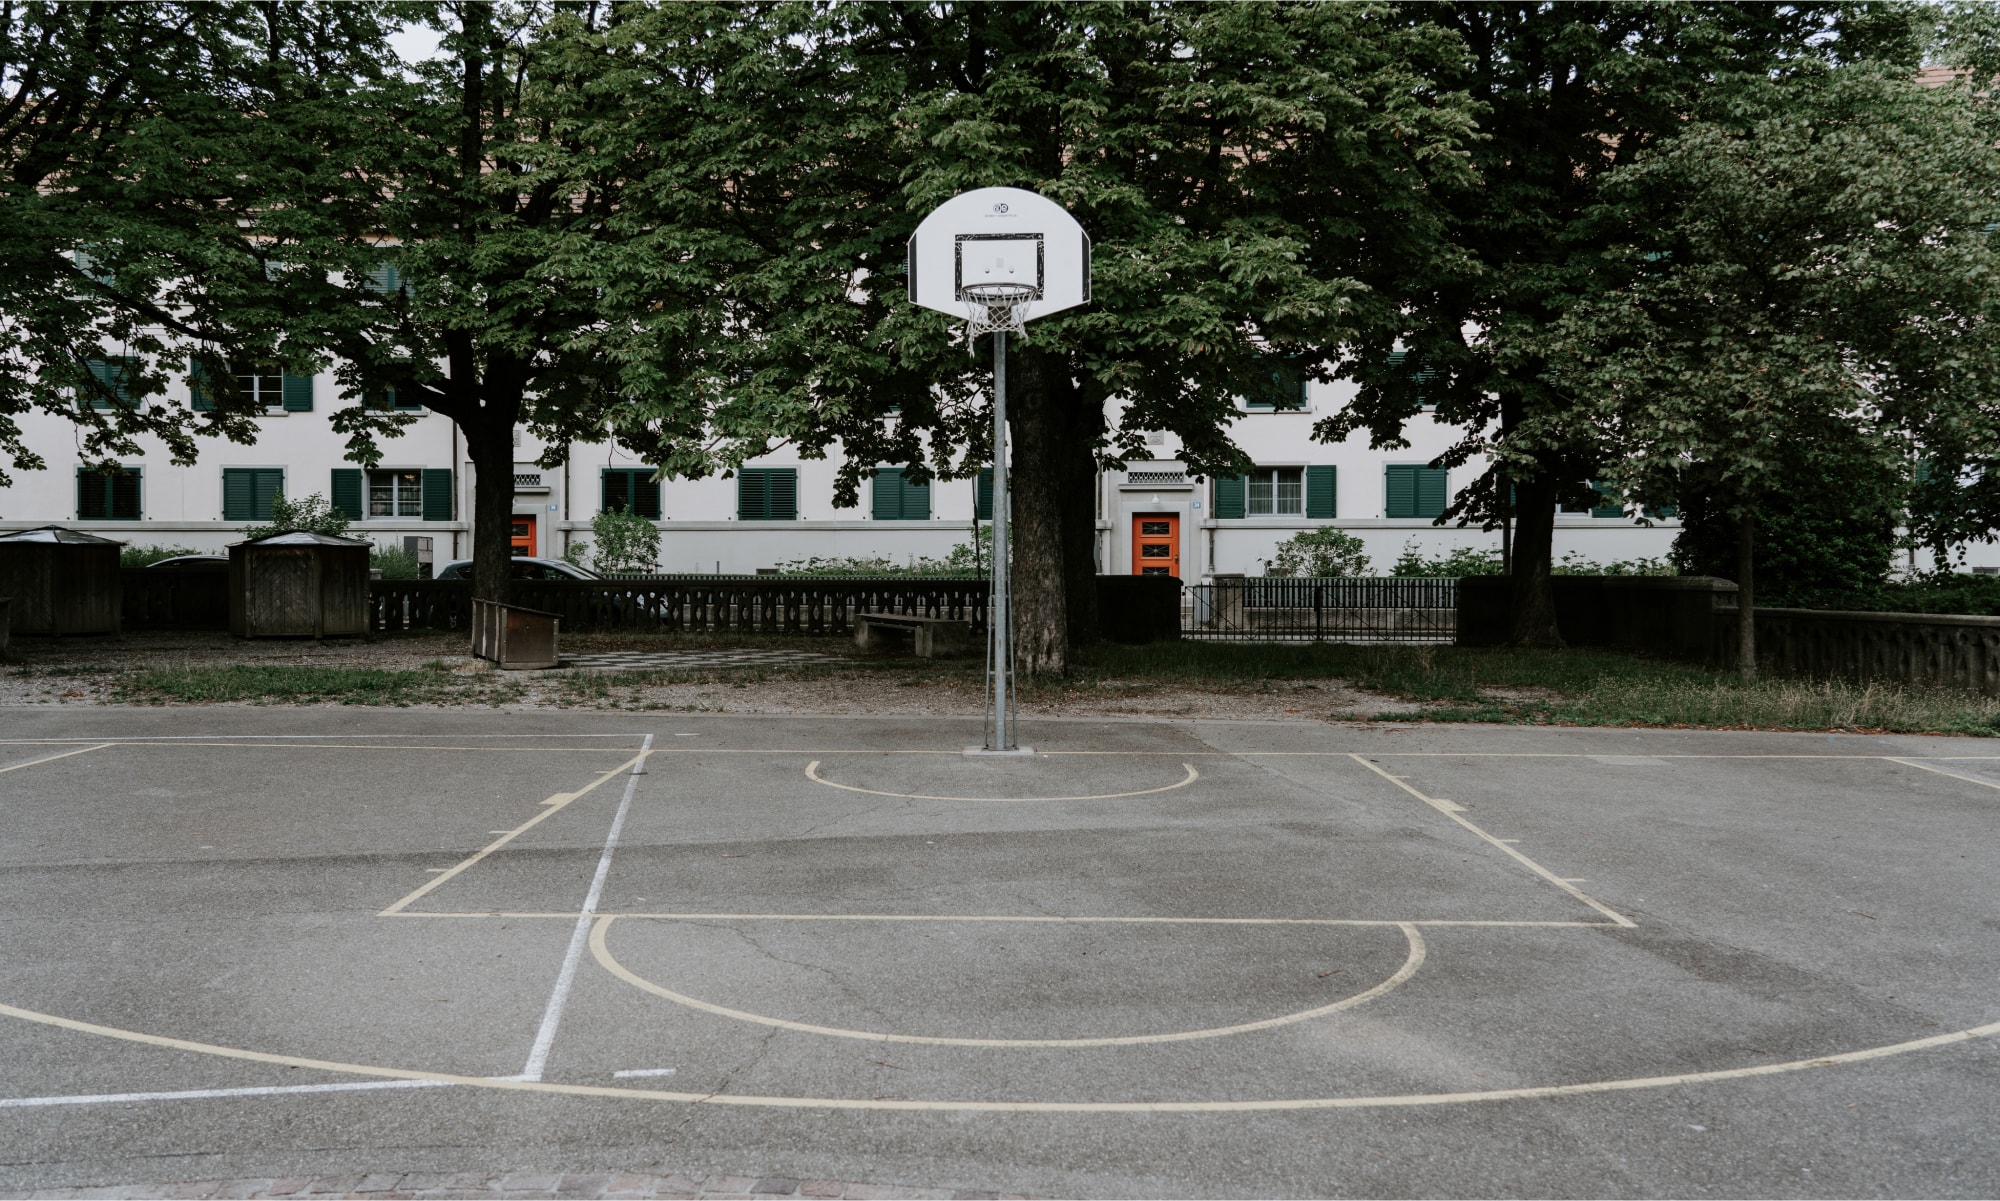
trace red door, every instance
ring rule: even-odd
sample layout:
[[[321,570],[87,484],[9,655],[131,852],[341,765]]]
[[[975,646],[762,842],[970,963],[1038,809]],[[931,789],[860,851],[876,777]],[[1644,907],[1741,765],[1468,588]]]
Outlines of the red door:
[[[1180,557],[1179,519],[1177,514],[1140,514],[1133,517],[1133,574],[1181,576]]]
[[[511,517],[511,554],[516,557],[534,557],[537,553],[536,529],[537,523],[536,516],[517,514]]]

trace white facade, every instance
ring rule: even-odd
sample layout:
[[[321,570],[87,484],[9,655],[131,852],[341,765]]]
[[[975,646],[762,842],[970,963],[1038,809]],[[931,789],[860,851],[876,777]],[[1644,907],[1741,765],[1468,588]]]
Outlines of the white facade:
[[[1393,465],[1425,464],[1455,441],[1458,431],[1419,417],[1409,424],[1407,450],[1377,451],[1361,435],[1336,446],[1312,442],[1310,428],[1351,396],[1351,385],[1312,383],[1304,410],[1241,412],[1230,435],[1262,469],[1334,469],[1334,516],[1315,519],[1288,493],[1267,506],[1277,511],[1217,517],[1215,482],[1186,476],[1170,438],[1152,434],[1153,460],[1102,474],[1099,493],[1099,564],[1106,573],[1134,572],[1137,522],[1170,519],[1179,554],[1171,563],[1188,580],[1220,572],[1262,574],[1278,543],[1304,529],[1335,525],[1364,540],[1376,571],[1384,574],[1409,542],[1431,556],[1459,547],[1498,547],[1499,533],[1434,525],[1427,517],[1389,517],[1387,480]],[[253,446],[211,440],[194,467],[174,467],[157,444],[128,466],[139,470],[139,517],[84,519],[79,510],[76,437],[68,419],[36,413],[20,419],[28,443],[48,461],[45,470],[16,472],[14,485],[0,490],[0,532],[57,522],[139,544],[217,549],[239,539],[246,521],[224,519],[224,473],[249,468],[282,471],[285,496],[333,495],[335,473],[355,469],[341,458],[345,438],[330,429],[331,414],[346,403],[329,374],[314,378],[312,411],[270,411]],[[927,518],[877,521],[865,480],[857,508],[837,509],[832,502],[836,463],[780,452],[749,465],[796,471],[796,516],[788,520],[749,520],[739,513],[736,479],[660,482],[661,568],[670,572],[749,573],[812,557],[943,557],[974,530],[975,486],[972,480],[933,481]],[[389,515],[360,517],[351,531],[385,546],[401,546],[406,535],[430,537],[434,562],[470,556],[471,468],[450,420],[424,411],[401,436],[383,443],[383,471],[451,471],[451,513],[410,511],[408,494],[388,500]],[[524,433],[517,435],[515,521],[537,554],[558,556],[573,539],[589,540],[606,470],[643,470],[644,465],[606,445],[573,444],[564,468],[535,467],[544,448]],[[1577,514],[1558,518],[1554,552],[1600,562],[1665,557],[1676,529],[1671,521],[1644,528],[1634,521]],[[1449,495],[1484,469],[1476,462],[1448,473]],[[186,383],[157,403],[189,405]],[[372,513],[370,490],[363,486],[362,513]]]

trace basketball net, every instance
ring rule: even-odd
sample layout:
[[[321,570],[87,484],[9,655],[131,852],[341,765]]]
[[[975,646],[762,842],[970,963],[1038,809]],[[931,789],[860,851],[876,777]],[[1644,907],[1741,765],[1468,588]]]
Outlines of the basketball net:
[[[968,347],[969,353],[980,335],[1001,332],[1024,335],[1024,324],[1029,315],[1029,303],[1036,290],[1028,285],[1009,283],[994,283],[969,286],[963,289],[962,296],[967,315]]]

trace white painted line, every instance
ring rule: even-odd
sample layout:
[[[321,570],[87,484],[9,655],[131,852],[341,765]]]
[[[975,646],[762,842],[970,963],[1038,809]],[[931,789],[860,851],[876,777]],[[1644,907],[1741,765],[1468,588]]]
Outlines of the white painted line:
[[[1956,779],[1977,784],[1991,788],[2000,788],[2000,782],[1976,777],[1935,767],[1913,759],[1885,757],[1890,762],[1917,768]]]
[[[677,1069],[669,1067],[670,1068],[654,1068],[618,1070],[613,1073],[614,1078],[633,1078],[673,1076]]]
[[[94,745],[68,751],[0,768],[0,773],[10,772],[101,749],[114,745],[109,742],[101,742]]]
[[[399,1079],[383,1081],[363,1081],[305,1085],[227,1088],[103,1094],[65,1095],[0,1099],[0,1109],[103,1104],[113,1104],[176,1100],[196,1100],[418,1088],[452,1087],[451,1081]]]
[[[1590,755],[1590,759],[1601,764],[1617,766],[1666,766],[1666,760],[1658,757],[1631,755]]]
[[[648,734],[643,741],[612,823],[593,879],[585,899],[556,982],[521,1077],[525,1082],[541,1080],[574,978],[594,920],[594,915],[607,879],[615,848],[634,795],[638,779],[653,741],[653,735]]]

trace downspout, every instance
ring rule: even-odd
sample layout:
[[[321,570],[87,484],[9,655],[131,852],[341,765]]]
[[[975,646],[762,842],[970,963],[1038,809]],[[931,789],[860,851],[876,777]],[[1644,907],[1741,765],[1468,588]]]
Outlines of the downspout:
[[[454,493],[454,516],[463,509],[457,506],[463,499],[463,484],[459,448],[459,427],[454,419],[451,423],[451,450],[449,464],[452,474]],[[454,528],[451,535],[452,541],[451,560],[460,559],[459,530]],[[453,521],[456,528],[459,522]]]

